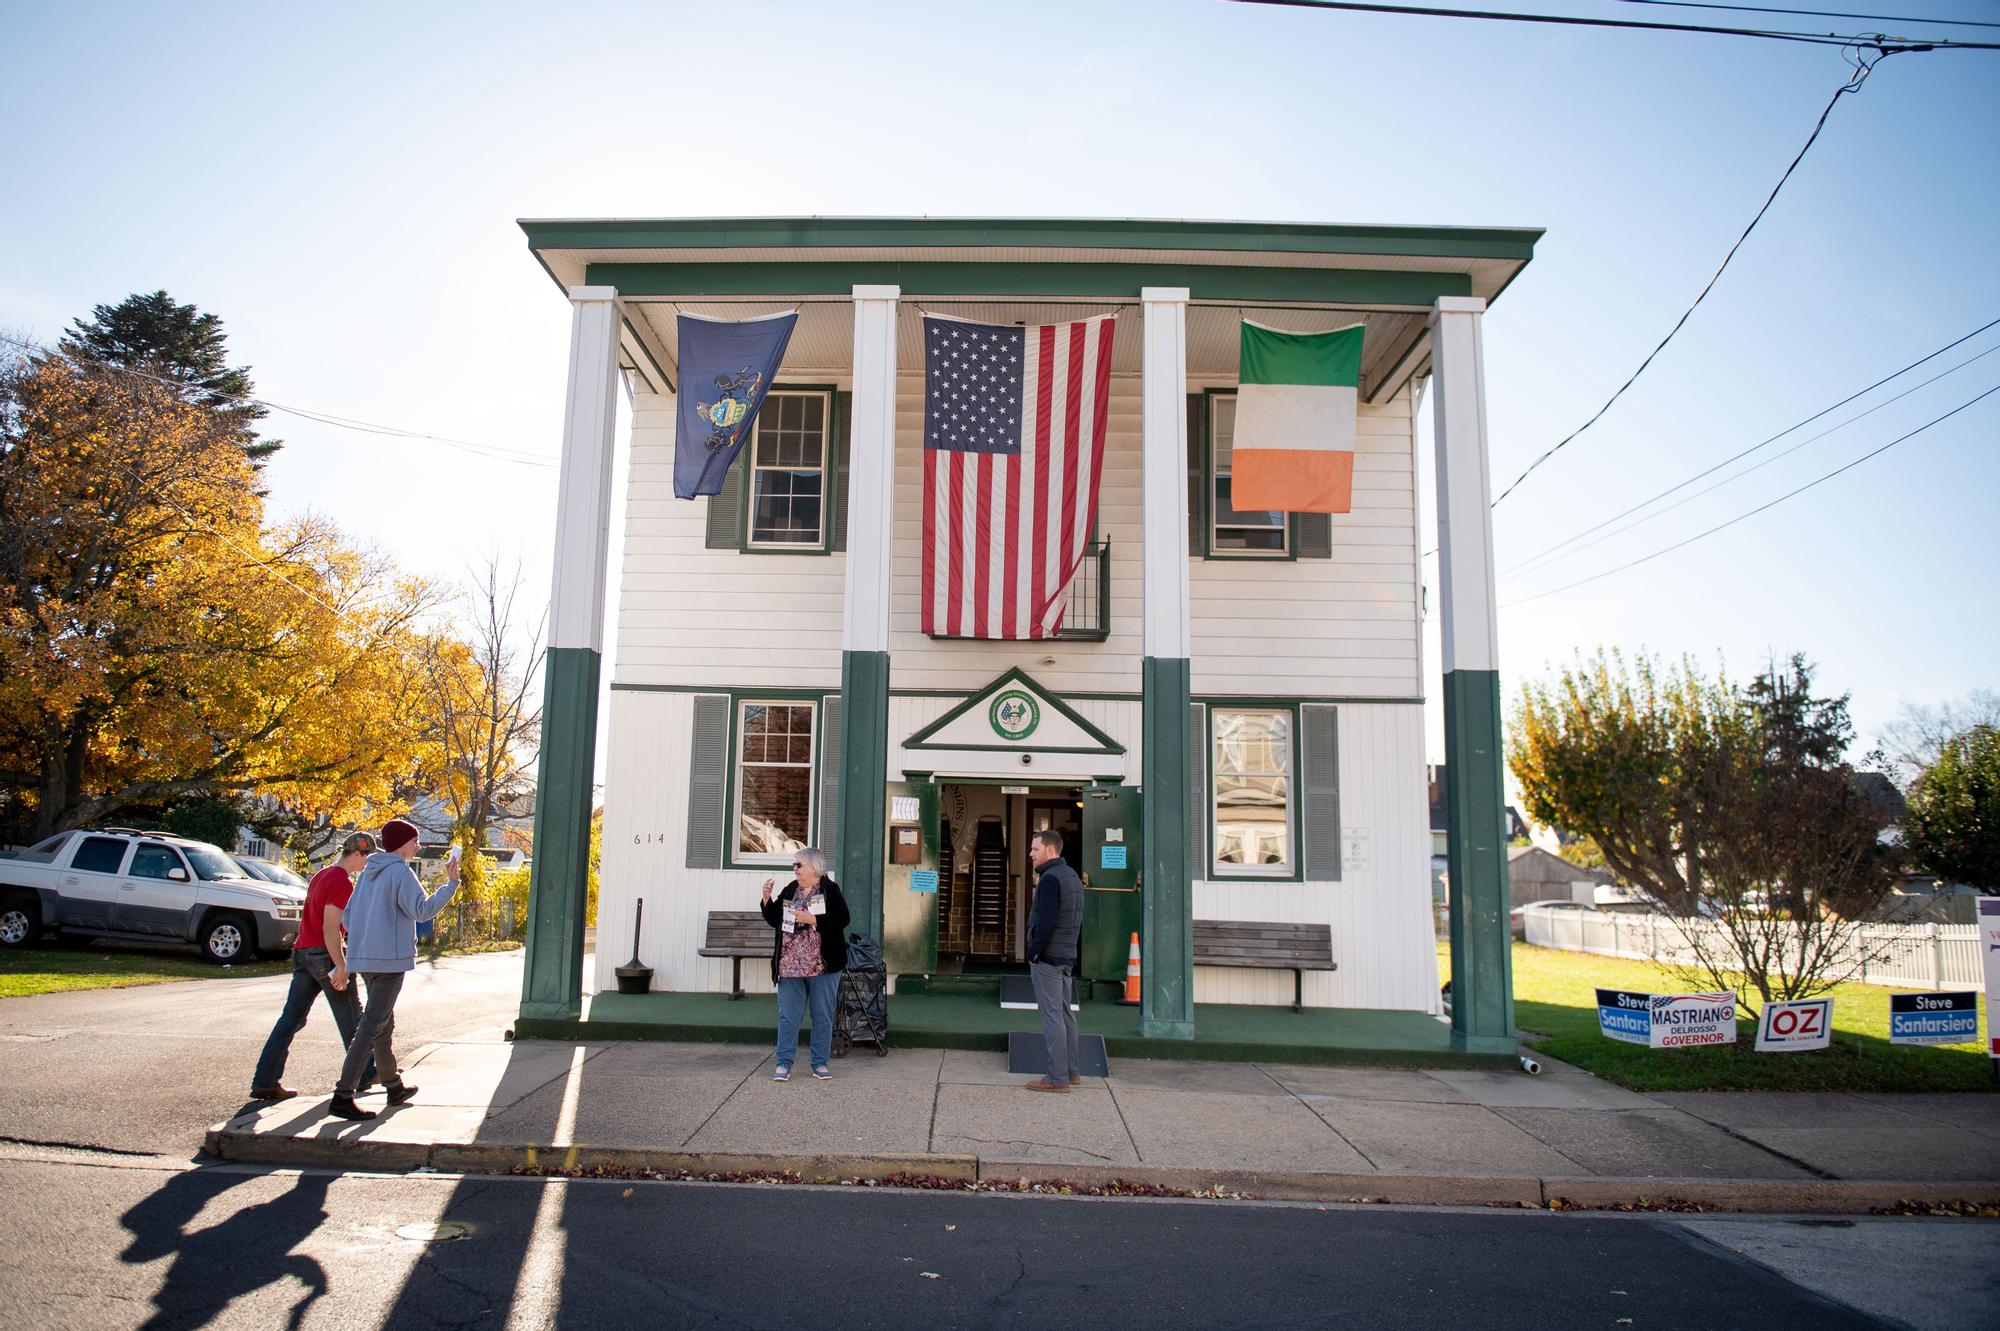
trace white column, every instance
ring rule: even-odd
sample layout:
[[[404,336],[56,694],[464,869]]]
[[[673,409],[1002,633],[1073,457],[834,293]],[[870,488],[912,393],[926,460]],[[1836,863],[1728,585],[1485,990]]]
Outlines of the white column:
[[[894,464],[897,354],[896,321],[900,290],[897,286],[858,285],[853,288],[854,314],[853,385],[851,408],[843,650],[885,652],[889,644],[889,605],[893,528]]]
[[[602,650],[618,367],[619,323],[616,288],[605,286],[579,286],[569,289],[574,309],[566,410],[560,468],[556,534],[551,593],[549,648]]]
[[[1440,297],[1431,315],[1434,423],[1444,670],[1497,670],[1497,640],[1483,356],[1481,326],[1486,301],[1470,297]]]
[[[1143,657],[1159,659],[1184,659],[1190,656],[1186,407],[1186,314],[1189,288],[1143,288],[1141,294],[1143,316],[1142,407]]]

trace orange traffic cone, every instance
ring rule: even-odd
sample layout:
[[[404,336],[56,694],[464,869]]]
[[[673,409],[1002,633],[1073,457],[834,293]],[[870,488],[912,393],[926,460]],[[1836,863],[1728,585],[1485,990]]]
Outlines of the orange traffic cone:
[[[1127,1005],[1138,1005],[1141,1001],[1141,959],[1139,935],[1136,931],[1131,934],[1131,938],[1125,982],[1123,1002]]]

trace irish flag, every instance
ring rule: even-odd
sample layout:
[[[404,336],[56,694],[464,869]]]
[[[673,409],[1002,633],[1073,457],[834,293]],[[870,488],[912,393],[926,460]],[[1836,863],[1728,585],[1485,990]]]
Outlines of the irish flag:
[[[1323,333],[1289,333],[1246,321],[1242,323],[1238,394],[1233,441],[1231,506],[1239,511],[1350,512],[1358,381],[1364,329],[1359,325]]]

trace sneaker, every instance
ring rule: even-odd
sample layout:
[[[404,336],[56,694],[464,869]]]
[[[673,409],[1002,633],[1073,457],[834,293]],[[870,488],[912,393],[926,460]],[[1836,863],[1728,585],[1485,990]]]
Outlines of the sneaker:
[[[780,1066],[775,1069],[771,1079],[775,1082],[785,1082],[789,1080],[790,1072],[790,1067]]]
[[[833,1078],[829,1068],[825,1066],[817,1066],[812,1069],[813,1078],[819,1080],[829,1080]]]
[[[354,1121],[363,1121],[375,1119],[377,1115],[376,1111],[360,1108],[351,1097],[333,1096],[329,1102],[327,1111],[330,1116]]]

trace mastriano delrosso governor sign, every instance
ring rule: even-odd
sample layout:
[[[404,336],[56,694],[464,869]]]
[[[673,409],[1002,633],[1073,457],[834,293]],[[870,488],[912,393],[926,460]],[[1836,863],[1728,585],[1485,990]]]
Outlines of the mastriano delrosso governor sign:
[[[1733,993],[1707,993],[1667,995],[1600,989],[1597,993],[1601,1033],[1612,1039],[1659,1048],[1676,1048],[1716,1044],[1733,1044],[1736,1039],[1736,1007]]]

